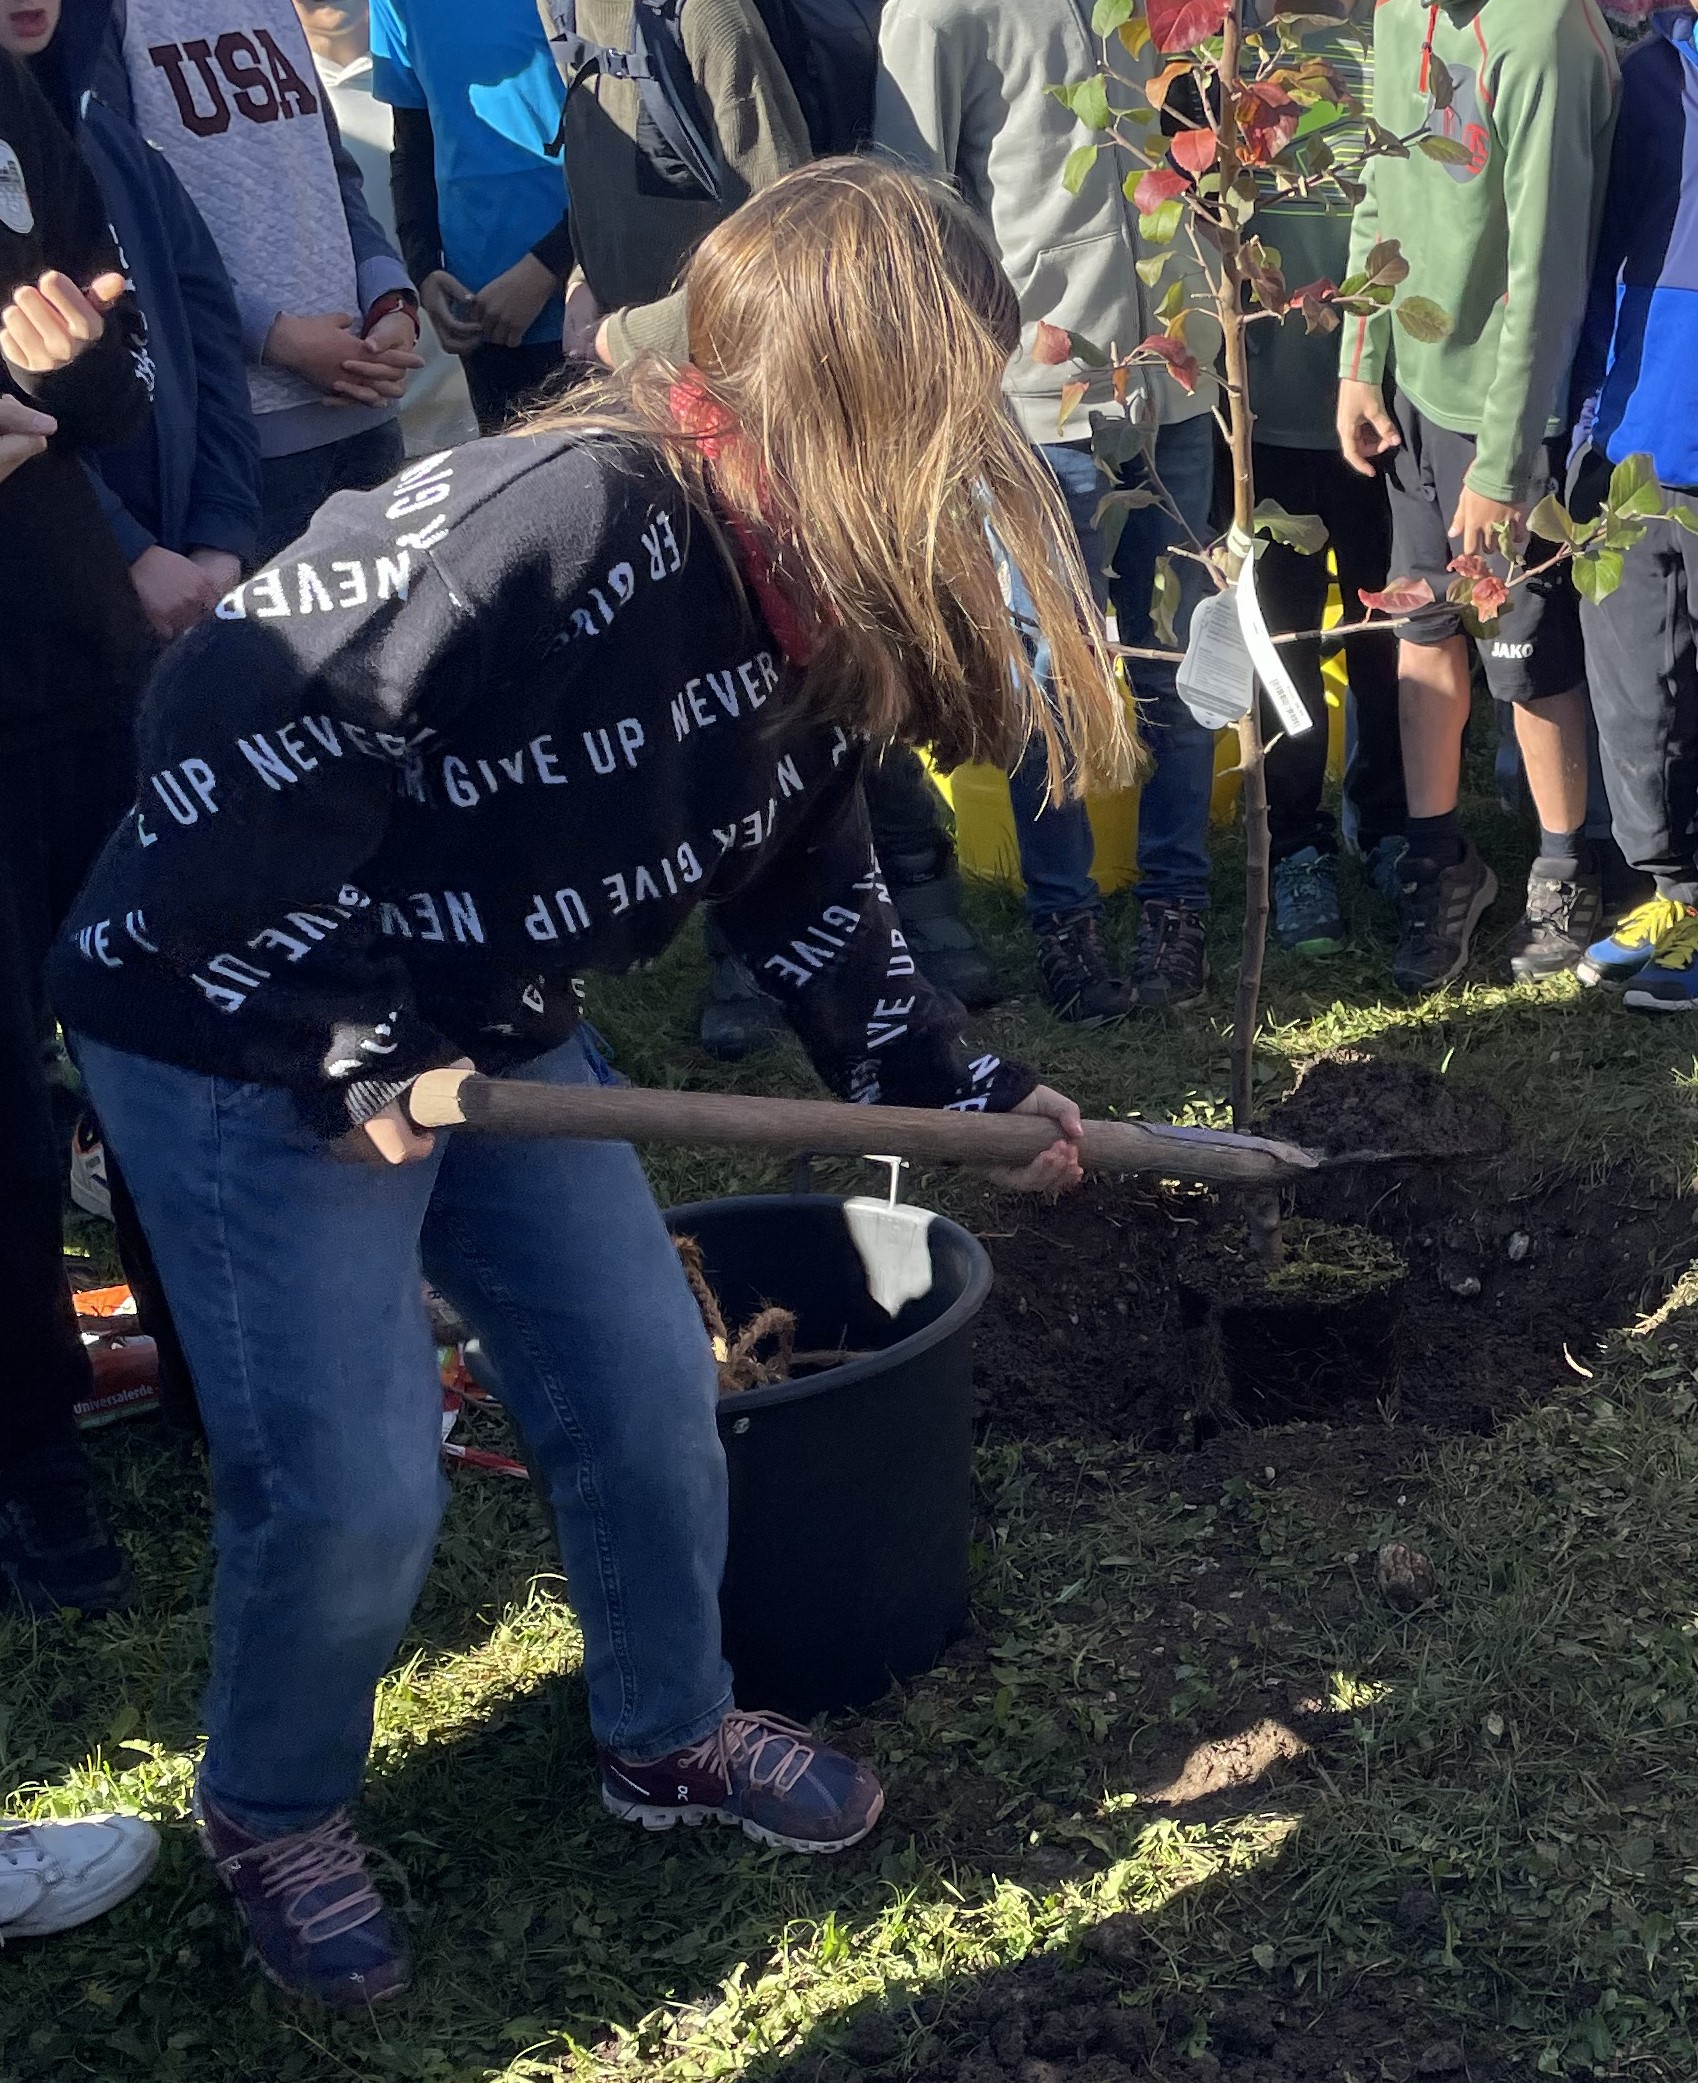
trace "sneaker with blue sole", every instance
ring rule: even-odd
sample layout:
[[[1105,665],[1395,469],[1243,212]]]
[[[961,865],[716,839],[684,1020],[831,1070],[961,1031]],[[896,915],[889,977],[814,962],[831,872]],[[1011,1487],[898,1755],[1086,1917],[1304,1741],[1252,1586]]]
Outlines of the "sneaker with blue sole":
[[[1305,956],[1320,957],[1343,952],[1349,941],[1341,907],[1337,857],[1310,846],[1277,862],[1273,868],[1274,938],[1281,947]]]
[[[412,1975],[408,1951],[366,1869],[367,1854],[344,1807],[309,1829],[274,1838],[255,1838],[226,1815],[201,1785],[194,1800],[203,1846],[236,1902],[262,1973],[290,1995],[312,1998],[335,2010],[364,2011],[405,1991]]]
[[[603,1804],[614,1817],[656,1831],[714,1820],[741,1828],[754,1841],[797,1852],[829,1855],[858,1843],[870,1833],[882,1812],[885,1796],[874,1775],[855,1760],[816,1744],[807,1728],[772,1714],[732,1710],[707,1738],[649,1763],[630,1761],[603,1747],[600,1754]]]
[[[1698,912],[1690,912],[1663,942],[1654,957],[1629,980],[1623,994],[1623,1004],[1632,1009],[1657,1013],[1684,1013],[1698,1010]]]
[[[1650,964],[1693,913],[1693,908],[1675,899],[1658,895],[1626,912],[1608,935],[1590,944],[1575,970],[1582,984],[1609,989],[1621,989]]]

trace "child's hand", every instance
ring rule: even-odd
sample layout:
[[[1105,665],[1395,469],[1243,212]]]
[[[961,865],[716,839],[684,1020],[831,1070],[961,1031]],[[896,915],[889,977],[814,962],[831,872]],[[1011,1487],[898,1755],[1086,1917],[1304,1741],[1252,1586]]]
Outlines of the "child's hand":
[[[169,642],[210,614],[219,596],[209,575],[190,559],[155,543],[142,553],[130,567],[132,583],[153,630],[162,641]]]
[[[529,251],[513,265],[481,288],[473,301],[485,336],[496,345],[518,347],[533,323],[560,287],[556,276]]]
[[[111,271],[96,278],[84,292],[69,275],[50,269],[33,285],[22,285],[0,316],[0,354],[15,369],[41,377],[67,367],[104,333],[104,316],[125,292],[125,276]]]
[[[354,317],[346,312],[306,316],[282,312],[273,323],[262,354],[265,362],[294,371],[336,402],[347,402],[337,395],[344,373],[344,364],[361,344]]]
[[[47,439],[56,431],[57,423],[51,416],[28,407],[22,401],[7,395],[0,395],[0,482],[45,450]]]
[[[444,351],[457,356],[465,356],[482,343],[484,335],[475,315],[475,301],[470,290],[447,270],[435,270],[419,286],[420,302]]]
[[[1057,1139],[1031,1163],[1019,1169],[992,1171],[992,1182],[1006,1189],[1055,1196],[1079,1186],[1084,1176],[1078,1153],[1083,1124],[1075,1102],[1051,1088],[1040,1085],[1012,1110],[1017,1114],[1042,1117],[1056,1124]]]

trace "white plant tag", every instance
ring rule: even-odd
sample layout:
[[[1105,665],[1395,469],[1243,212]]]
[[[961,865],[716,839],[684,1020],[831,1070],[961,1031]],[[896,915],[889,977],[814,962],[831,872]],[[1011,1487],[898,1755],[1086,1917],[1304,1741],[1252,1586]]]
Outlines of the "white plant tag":
[[[933,1284],[929,1231],[933,1215],[918,1208],[858,1197],[846,1201],[844,1211],[849,1234],[864,1268],[869,1296],[893,1319],[909,1301],[928,1295]]]
[[[1199,725],[1212,730],[1232,725],[1248,711],[1253,692],[1255,671],[1232,595],[1217,593],[1203,599],[1193,611],[1186,654],[1176,673],[1177,689],[1183,703]]]
[[[1311,729],[1313,721],[1272,639],[1256,593],[1254,579],[1254,557],[1245,556],[1234,589],[1238,620],[1251,663],[1285,735],[1297,736]]]

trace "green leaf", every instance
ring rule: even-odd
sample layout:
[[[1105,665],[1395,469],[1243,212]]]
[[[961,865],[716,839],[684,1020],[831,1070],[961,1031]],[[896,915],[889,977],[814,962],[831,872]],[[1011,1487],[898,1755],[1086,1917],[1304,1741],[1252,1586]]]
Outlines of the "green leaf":
[[[1460,139],[1427,132],[1416,140],[1415,148],[1431,159],[1443,165],[1472,165],[1474,154]],[[1408,156],[1404,153],[1395,156]]]
[[[1077,196],[1096,163],[1100,148],[1095,145],[1084,145],[1071,150],[1064,164],[1062,174],[1062,184],[1067,193]]]
[[[1188,286],[1182,279],[1169,285],[1158,306],[1158,315],[1164,322],[1172,319],[1187,308]]]
[[[1149,287],[1154,288],[1175,256],[1168,251],[1140,259],[1135,264],[1138,277]]]
[[[1274,500],[1263,500],[1254,508],[1253,525],[1256,532],[1307,555],[1317,554],[1324,550],[1329,538],[1325,523],[1316,515],[1292,515]]]
[[[1165,554],[1156,559],[1152,592],[1151,616],[1159,642],[1166,647],[1174,647],[1176,643],[1175,621],[1182,599],[1180,583],[1171,561]]]
[[[1432,344],[1447,337],[1453,329],[1450,317],[1438,304],[1423,296],[1405,296],[1393,306],[1394,316],[1412,338],[1427,344]]]
[[[1105,78],[1099,73],[1067,89],[1064,97],[1078,121],[1091,130],[1107,130],[1113,121]]]
[[[1092,15],[1092,32],[1100,38],[1105,38],[1117,30],[1130,19],[1135,10],[1136,0],[1097,0]]]
[[[1617,513],[1661,512],[1660,489],[1657,484],[1652,458],[1645,452],[1635,452],[1617,464],[1612,471],[1605,503],[1607,510]],[[1649,509],[1637,502],[1647,489],[1657,493],[1658,503]]]
[[[1577,538],[1577,529],[1567,509],[1553,494],[1548,494],[1539,500],[1527,517],[1527,528],[1530,535],[1548,542],[1573,545]]]
[[[1139,234],[1145,243],[1158,246],[1169,244],[1178,232],[1183,205],[1180,199],[1174,198],[1164,203],[1154,212],[1141,216],[1139,220]]]
[[[1669,507],[1664,517],[1689,533],[1698,534],[1698,512],[1688,505],[1681,503]]]
[[[1095,369],[1106,369],[1110,366],[1108,354],[1088,336],[1078,331],[1071,331],[1067,334],[1072,357],[1085,366]]]
[[[1584,597],[1595,604],[1610,596],[1620,585],[1623,573],[1623,557],[1620,551],[1601,547],[1583,552],[1573,560],[1573,571],[1576,585]]]

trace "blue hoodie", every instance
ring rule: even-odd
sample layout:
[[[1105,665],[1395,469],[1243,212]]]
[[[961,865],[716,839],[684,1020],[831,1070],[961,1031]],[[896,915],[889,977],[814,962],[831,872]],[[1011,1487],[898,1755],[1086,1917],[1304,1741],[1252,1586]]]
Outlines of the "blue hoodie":
[[[1590,300],[1575,363],[1573,393],[1579,423],[1614,462],[1638,452],[1650,453],[1662,484],[1698,487],[1698,51],[1694,45],[1694,15],[1669,9],[1652,16],[1653,32],[1622,61],[1620,106]]]
[[[112,26],[113,0],[64,0],[60,29],[31,68],[92,169],[126,259],[147,324],[154,379],[152,422],[124,445],[93,452],[88,456],[112,528],[129,563],[155,543],[180,553],[199,547],[226,551],[248,563],[257,547],[260,510],[259,444],[249,400],[239,313],[224,265],[203,220],[166,158],[99,96],[97,79],[117,59]]]

